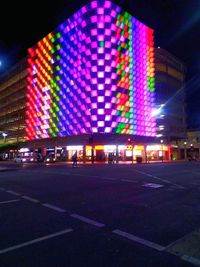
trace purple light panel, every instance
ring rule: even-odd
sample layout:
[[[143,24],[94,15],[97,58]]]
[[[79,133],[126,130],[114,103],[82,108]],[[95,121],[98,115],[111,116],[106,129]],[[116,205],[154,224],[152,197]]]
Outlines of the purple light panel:
[[[153,30],[147,27],[117,6],[109,1],[94,1],[82,8],[50,34],[29,50],[29,64],[27,116],[27,139],[43,138],[57,136],[74,135],[84,133],[116,133],[146,136],[155,136],[156,132],[155,118],[150,115],[154,109],[155,103],[154,53],[153,42]]]

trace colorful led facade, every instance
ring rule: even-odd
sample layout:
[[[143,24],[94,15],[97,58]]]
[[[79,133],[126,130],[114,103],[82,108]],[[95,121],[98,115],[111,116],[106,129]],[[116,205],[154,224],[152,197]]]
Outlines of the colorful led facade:
[[[91,133],[109,133],[128,134],[142,136],[155,136],[156,132],[155,118],[151,116],[155,103],[154,51],[153,44],[153,31],[116,5],[109,1],[92,1],[91,3],[83,7],[65,22],[30,49],[28,60],[29,68],[26,121],[26,138],[30,140],[43,138]]]

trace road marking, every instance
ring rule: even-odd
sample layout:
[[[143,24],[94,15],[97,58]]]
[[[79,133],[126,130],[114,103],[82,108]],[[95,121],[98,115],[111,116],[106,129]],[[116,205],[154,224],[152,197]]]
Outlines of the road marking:
[[[14,195],[18,196],[22,195],[14,191],[10,190],[6,190],[6,192],[7,192]]]
[[[112,232],[123,237],[129,238],[128,239],[144,245],[150,247],[159,251],[162,251],[166,248],[160,245],[147,240],[141,238],[136,236],[120,230],[116,229],[117,230],[113,230]]]
[[[200,253],[199,247],[200,233],[200,229],[198,229],[194,231],[189,233],[182,237],[177,240],[176,240],[167,246],[166,247],[166,251],[174,255],[178,256],[183,260],[190,262],[197,266],[200,266]]]
[[[39,203],[39,200],[29,197],[25,195],[23,196],[22,197],[22,198],[30,201],[34,203]]]
[[[5,204],[9,203],[16,202],[20,201],[20,199],[16,199],[14,200],[4,201],[0,202],[0,204]]]
[[[177,187],[177,188],[184,189],[186,188],[182,186],[178,184],[177,184],[165,179],[163,179],[159,177],[149,174],[148,173],[136,170],[135,171],[137,172],[153,178],[169,184],[171,184]]]
[[[81,216],[77,214],[71,214],[70,216],[77,219],[87,223],[90,224],[91,224],[98,227],[104,227],[105,225],[105,224],[95,221],[85,217]]]
[[[150,174],[146,174],[146,176],[153,177],[154,177],[154,176]]]
[[[56,206],[46,203],[45,203],[41,205],[43,205],[43,206],[51,209],[59,212],[66,212],[66,210]]]
[[[141,185],[145,187],[156,188],[164,187],[164,185],[152,183],[144,183],[146,184]]]
[[[191,257],[187,255],[184,255],[180,257],[182,260],[189,262],[197,266],[200,266],[200,259],[199,259],[192,257]]]
[[[56,233],[45,236],[26,242],[10,247],[0,250],[0,254],[3,254],[17,249],[31,245],[35,243],[36,243],[58,236],[65,234],[66,234],[73,231],[72,229],[65,229],[65,230],[57,232]]]

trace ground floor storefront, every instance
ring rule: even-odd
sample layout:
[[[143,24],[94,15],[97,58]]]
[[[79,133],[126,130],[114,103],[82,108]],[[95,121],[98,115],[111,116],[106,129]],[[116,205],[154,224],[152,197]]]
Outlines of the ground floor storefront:
[[[108,162],[112,163],[117,162],[133,162],[139,163],[169,160],[171,160],[171,147],[165,143],[160,143],[156,140],[139,137],[132,137],[125,135],[113,135],[100,134],[96,135],[90,135],[74,136],[72,137],[37,140],[21,143],[19,148],[13,156],[13,151],[8,151],[6,157],[10,159],[17,155],[23,159],[21,160],[25,162],[46,161],[72,161],[72,157],[76,151],[78,161],[83,163],[92,162],[92,163],[99,162]]]
[[[50,147],[35,149],[26,147],[19,149],[18,154],[26,161],[41,161],[45,160],[50,161],[71,161],[73,156],[76,151],[77,153],[79,163],[80,162],[109,162],[130,161],[139,163],[144,162],[170,160],[170,147],[165,145],[161,146],[156,144],[154,145],[137,145],[133,146],[121,145],[98,145],[90,146],[76,145],[57,147]]]

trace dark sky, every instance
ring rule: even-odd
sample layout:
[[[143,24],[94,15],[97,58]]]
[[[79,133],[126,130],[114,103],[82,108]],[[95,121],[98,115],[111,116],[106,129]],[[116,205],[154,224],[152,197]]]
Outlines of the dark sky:
[[[187,85],[188,121],[189,127],[197,127],[200,123],[200,0],[112,0],[121,6],[139,20],[155,30],[155,45],[166,49],[185,62],[187,69]],[[5,1],[1,8],[0,25],[0,60],[1,64],[0,69],[0,74],[10,67],[26,54],[27,48],[32,46],[38,41],[54,29],[79,8],[88,2],[88,0],[58,0],[54,1],[40,0],[29,1],[25,3],[20,1]]]

